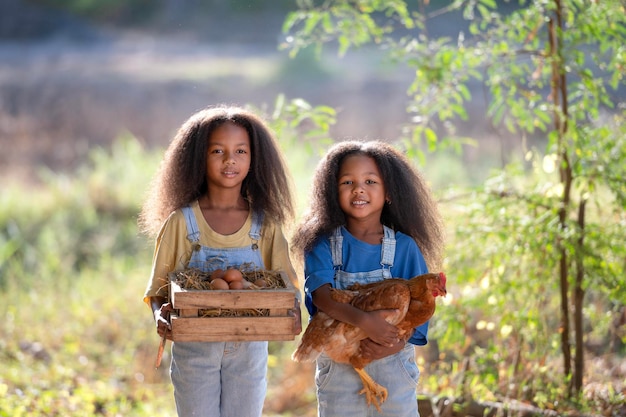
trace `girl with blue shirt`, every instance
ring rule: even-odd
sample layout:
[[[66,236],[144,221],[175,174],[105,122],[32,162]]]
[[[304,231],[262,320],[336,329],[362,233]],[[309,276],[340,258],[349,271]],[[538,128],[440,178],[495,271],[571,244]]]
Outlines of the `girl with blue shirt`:
[[[361,355],[375,360],[364,368],[372,378],[388,389],[389,396],[382,405],[380,414],[358,394],[363,384],[351,365],[336,363],[322,353],[317,361],[315,380],[317,389],[319,417],[343,416],[418,416],[416,392],[419,370],[415,362],[414,345],[426,345],[428,324],[420,325],[408,340],[400,339],[396,327],[386,322],[379,311],[366,312],[347,304],[334,301],[330,295],[330,288],[344,289],[355,283],[365,284],[389,278],[408,278],[440,269],[444,242],[443,224],[435,201],[424,179],[411,165],[404,155],[390,145],[379,141],[364,142],[346,141],[334,145],[320,162],[315,172],[310,198],[311,203],[294,235],[293,248],[304,257],[305,281],[305,304],[311,316],[319,309],[335,319],[351,324],[364,330],[369,337],[361,342]]]

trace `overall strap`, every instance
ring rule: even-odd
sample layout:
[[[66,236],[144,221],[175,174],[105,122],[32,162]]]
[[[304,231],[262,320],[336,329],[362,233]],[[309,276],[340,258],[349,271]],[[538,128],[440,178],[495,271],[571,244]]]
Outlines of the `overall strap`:
[[[188,233],[187,238],[192,244],[199,242],[200,235],[199,228],[197,223],[196,218],[191,207],[187,206],[182,208],[182,211],[185,217],[186,224]]]
[[[394,260],[395,256],[395,252],[396,244],[395,233],[392,229],[388,227],[383,225],[384,229],[384,234],[382,246],[381,251],[381,263],[383,271],[383,277],[386,279],[391,278],[391,274],[390,270],[393,265]]]
[[[252,241],[253,241],[252,246],[253,251],[258,249],[258,242],[261,237],[261,231],[264,215],[262,212],[258,212],[253,210],[252,213],[252,223],[249,235]]]
[[[332,254],[333,266],[335,270],[340,269],[342,265],[342,261],[343,253],[342,249],[343,245],[343,237],[341,233],[341,227],[337,227],[332,235],[329,237],[331,253]]]

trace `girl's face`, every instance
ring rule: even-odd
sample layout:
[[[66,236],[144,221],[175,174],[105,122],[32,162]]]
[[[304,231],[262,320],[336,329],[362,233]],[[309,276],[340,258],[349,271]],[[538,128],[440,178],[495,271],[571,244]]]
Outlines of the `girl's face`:
[[[242,183],[249,171],[251,163],[251,153],[250,140],[247,131],[243,128],[230,122],[226,122],[214,130],[209,139],[207,154],[207,162],[206,173],[209,186],[227,188],[240,187]]]
[[[339,205],[347,217],[361,220],[370,219],[379,222],[385,202],[386,196],[386,190],[378,167],[374,159],[365,155],[353,155],[345,158],[340,167],[338,175],[338,179]]]

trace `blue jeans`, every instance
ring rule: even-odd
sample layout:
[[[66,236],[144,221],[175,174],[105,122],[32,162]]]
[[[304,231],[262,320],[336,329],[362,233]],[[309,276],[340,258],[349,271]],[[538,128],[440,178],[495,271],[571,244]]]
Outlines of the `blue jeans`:
[[[267,384],[266,375],[268,351],[268,342],[176,342],[172,344],[171,378],[175,389],[174,393],[178,415],[182,417],[200,416],[207,417],[261,417]]]
[[[379,384],[385,387],[388,391],[389,395],[386,402],[382,404],[381,409],[382,413],[379,413],[373,404],[368,407],[365,396],[358,393],[363,387],[362,381],[351,365],[336,363],[322,353],[317,361],[316,379],[318,403],[318,416],[323,417],[362,417],[366,416],[379,417],[418,417],[416,390],[420,372],[415,361],[414,345],[408,343],[404,349],[396,354],[373,362],[365,367],[368,374]]]

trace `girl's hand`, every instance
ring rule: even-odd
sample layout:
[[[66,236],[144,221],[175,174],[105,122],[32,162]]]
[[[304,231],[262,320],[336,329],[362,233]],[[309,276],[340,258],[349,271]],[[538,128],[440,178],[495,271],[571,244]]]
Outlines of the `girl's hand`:
[[[374,342],[369,338],[361,341],[360,348],[360,356],[365,359],[369,359],[374,360],[381,359],[388,356],[396,353],[403,349],[405,345],[405,341],[401,340],[397,343],[390,347],[387,347]]]
[[[170,303],[165,303],[158,309],[154,310],[154,316],[157,328],[157,332],[161,337],[170,336],[167,338],[171,338],[171,328],[169,321],[170,313],[173,309]]]
[[[367,314],[367,318],[361,327],[372,341],[382,346],[391,347],[395,345],[399,342],[399,332],[396,326],[389,323],[385,320],[385,318],[397,313],[398,309],[389,309],[385,310],[379,310],[366,313]]]

